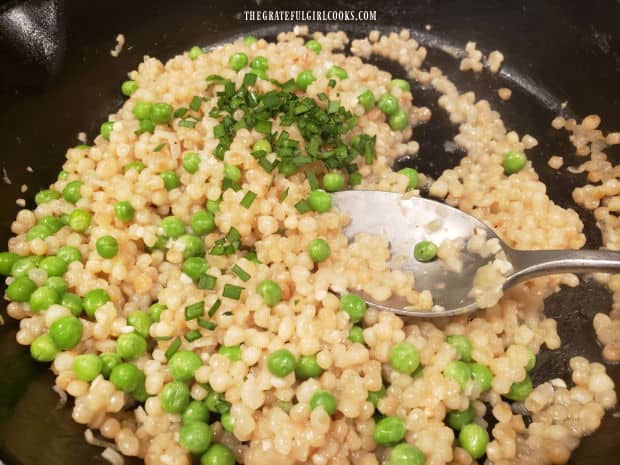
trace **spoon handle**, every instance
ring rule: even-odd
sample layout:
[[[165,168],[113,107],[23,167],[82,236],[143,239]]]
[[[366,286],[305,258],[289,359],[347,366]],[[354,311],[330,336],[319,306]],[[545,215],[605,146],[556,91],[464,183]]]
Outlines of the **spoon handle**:
[[[620,251],[604,250],[541,250],[521,251],[512,249],[508,254],[514,270],[505,282],[504,287],[506,289],[524,280],[539,276],[560,273],[572,273],[597,272],[620,273]]]

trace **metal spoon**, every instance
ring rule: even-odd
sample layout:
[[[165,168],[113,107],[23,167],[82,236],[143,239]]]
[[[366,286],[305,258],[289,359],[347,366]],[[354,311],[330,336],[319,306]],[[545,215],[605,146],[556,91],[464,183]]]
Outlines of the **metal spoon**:
[[[491,260],[467,251],[467,246],[462,249],[463,267],[460,273],[448,271],[441,261],[419,262],[413,256],[414,245],[420,241],[428,240],[438,245],[445,239],[452,240],[462,238],[466,242],[478,228],[487,232],[487,238],[497,238],[513,270],[507,275],[503,287],[504,291],[520,282],[538,276],[561,273],[606,272],[620,272],[620,251],[602,250],[515,250],[504,243],[491,228],[476,218],[462,211],[439,202],[419,197],[403,198],[402,194],[388,192],[355,190],[333,193],[333,206],[351,216],[351,222],[343,231],[351,241],[357,234],[364,233],[385,236],[389,241],[393,268],[409,271],[415,275],[415,289],[423,290],[427,289],[432,292],[434,304],[444,307],[443,311],[419,311],[412,308],[403,297],[393,296],[385,301],[376,301],[364,293],[356,291],[369,305],[404,316],[429,317],[439,317],[452,316],[472,312],[479,308],[470,293],[476,271]],[[432,223],[441,225],[437,228],[428,227]]]

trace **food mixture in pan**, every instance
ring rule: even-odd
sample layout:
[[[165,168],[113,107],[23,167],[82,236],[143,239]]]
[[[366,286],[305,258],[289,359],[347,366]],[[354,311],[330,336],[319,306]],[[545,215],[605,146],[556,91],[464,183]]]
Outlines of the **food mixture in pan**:
[[[271,43],[251,36],[206,52],[197,46],[165,63],[147,56],[121,88],[128,101],[102,125],[93,145],[70,148],[56,182],[35,196],[36,208],[18,212],[7,251],[0,255],[0,272],[7,276],[7,314],[21,321],[17,338],[39,362],[50,362],[60,398],[74,397],[73,419],[86,427],[86,440],[104,447],[103,457],[119,465],[125,456],[139,456],[148,465],[185,465],[195,457],[202,465],[353,464],[359,465],[524,464],[563,464],[582,438],[597,430],[606,411],[617,405],[614,384],[603,366],[580,357],[571,358],[572,384],[556,379],[533,386],[529,374],[541,349],[561,349],[555,321],[543,315],[543,300],[564,285],[577,286],[577,276],[562,275],[533,279],[507,292],[497,304],[468,318],[409,320],[368,307],[358,296],[332,289],[363,290],[376,297],[405,296],[415,309],[433,308],[432,294],[416,287],[412,275],[388,268],[389,245],[384,238],[362,234],[349,244],[342,231],[349,219],[332,206],[331,192],[353,188],[387,190],[418,195],[421,189],[485,221],[511,246],[522,249],[578,249],[586,243],[578,214],[553,203],[526,156],[537,140],[506,128],[497,112],[471,92],[461,93],[439,68],[424,68],[425,50],[405,31],[382,36],[378,31],[350,43],[352,57],[338,51],[350,41],[343,32],[308,35],[307,27],[297,27]],[[606,160],[605,147],[620,143],[620,133],[602,134],[597,115],[579,122],[557,118],[553,127],[566,129],[584,163],[572,170],[587,171],[592,184],[575,190],[575,201],[594,211],[607,247],[619,248],[620,171]],[[454,141],[467,155],[435,181],[410,168],[395,172],[390,168],[397,157],[418,152],[415,129],[433,116],[428,108],[416,107],[409,81],[436,88],[440,106],[459,130]],[[599,276],[614,291],[614,310],[596,317],[593,324],[609,360],[620,360],[620,276]],[[496,51],[487,59],[470,43],[460,67],[465,72],[497,72],[504,58]],[[363,61],[373,53],[398,61],[409,74],[397,77]],[[412,251],[412,259],[431,260],[437,245],[426,243]],[[553,166],[562,167],[562,157],[551,153]]]

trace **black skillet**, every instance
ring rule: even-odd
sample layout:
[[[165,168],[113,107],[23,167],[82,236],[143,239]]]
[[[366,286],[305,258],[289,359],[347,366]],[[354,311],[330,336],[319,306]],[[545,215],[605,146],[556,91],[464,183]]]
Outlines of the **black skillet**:
[[[556,203],[574,208],[569,192],[586,181],[581,177],[549,170],[545,162],[551,154],[562,154],[574,165],[574,152],[563,134],[551,129],[548,122],[558,113],[581,117],[595,112],[603,116],[603,130],[620,130],[620,2],[612,1],[581,2],[525,0],[513,1],[361,1],[352,6],[343,0],[258,1],[254,2],[222,1],[111,0],[103,1],[57,0],[0,1],[0,169],[4,167],[13,184],[0,183],[0,198],[4,200],[0,218],[0,243],[7,243],[10,224],[18,210],[14,200],[23,196],[31,206],[35,192],[52,182],[60,168],[66,147],[77,144],[76,133],[85,130],[92,140],[105,116],[121,105],[120,85],[129,70],[134,69],[145,53],[164,60],[196,44],[207,46],[247,33],[273,37],[277,31],[291,28],[293,23],[256,23],[241,20],[244,9],[376,10],[377,22],[315,23],[314,30],[342,29],[356,36],[376,27],[385,31],[406,27],[430,49],[427,63],[442,67],[460,86],[488,99],[501,112],[508,127],[534,135],[541,144],[528,153]],[[26,349],[14,343],[17,324],[4,315],[7,325],[0,327],[0,461],[10,465],[65,465],[107,462],[99,457],[100,449],[86,445],[83,439],[83,428],[72,421],[69,406],[57,410],[57,395],[50,389],[53,381],[47,366],[33,363]],[[547,300],[546,313],[558,319],[563,348],[542,353],[533,375],[536,382],[559,376],[570,381],[567,359],[580,353],[593,360],[602,360],[590,321],[594,313],[610,309],[611,299],[604,287],[587,281],[576,289],[565,289]],[[414,130],[421,147],[418,158],[404,162],[434,176],[457,163],[461,153],[444,153],[443,142],[456,132],[435,104],[436,94],[414,87],[415,104],[431,106],[435,116],[431,123]],[[616,464],[620,455],[620,419],[608,413],[600,430],[582,442],[569,463],[588,465]],[[499,76],[456,73],[459,62],[440,50],[448,43],[462,48],[467,40],[476,40],[483,51],[502,50],[507,58]],[[600,246],[600,235],[589,213],[577,208],[585,224],[590,247]],[[127,43],[119,58],[112,58],[109,53],[118,32],[126,33]],[[505,86],[514,89],[511,101],[502,103],[495,90]],[[612,377],[620,385],[620,366],[607,366]],[[391,63],[379,63],[402,77],[402,70]],[[26,194],[19,192],[22,184],[30,186]],[[562,111],[559,104],[567,100],[569,105]],[[618,162],[618,151],[611,156]]]

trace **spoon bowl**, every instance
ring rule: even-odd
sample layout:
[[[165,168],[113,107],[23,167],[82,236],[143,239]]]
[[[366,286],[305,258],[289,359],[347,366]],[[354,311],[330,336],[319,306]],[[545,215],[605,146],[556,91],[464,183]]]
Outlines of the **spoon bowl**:
[[[493,230],[480,220],[458,209],[437,201],[419,197],[380,191],[351,190],[333,193],[333,203],[337,209],[349,215],[351,220],[344,232],[350,241],[361,232],[388,238],[391,253],[390,268],[411,272],[415,276],[415,289],[432,291],[434,306],[432,310],[417,310],[402,297],[395,295],[384,301],[377,301],[365,293],[355,290],[367,303],[377,308],[410,317],[440,317],[453,316],[471,312],[480,308],[472,292],[477,271],[495,259],[494,255],[484,257],[468,250],[467,242],[476,233],[484,231],[487,239],[496,239],[507,260],[512,266],[512,271],[506,275],[503,286],[505,290],[524,280],[543,275],[572,272],[620,272],[620,252],[608,250],[544,250],[522,251],[511,248],[501,240]],[[452,271],[439,259],[428,262],[420,262],[414,258],[413,251],[416,243],[427,240],[439,246],[443,241],[462,241],[460,256],[463,265],[459,271]]]

